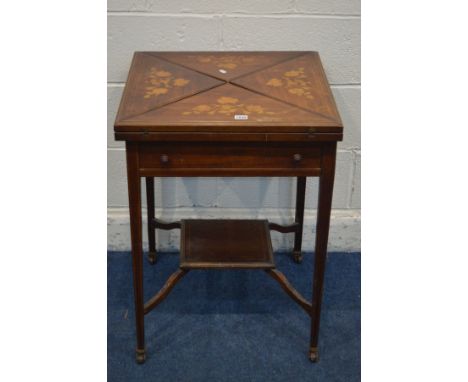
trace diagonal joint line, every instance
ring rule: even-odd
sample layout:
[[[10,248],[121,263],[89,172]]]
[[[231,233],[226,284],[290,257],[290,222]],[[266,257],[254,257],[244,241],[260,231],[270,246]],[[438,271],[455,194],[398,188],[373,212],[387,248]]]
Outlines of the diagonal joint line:
[[[206,73],[196,69],[183,64],[177,63],[167,58],[158,56],[157,54],[145,53],[146,54],[154,58],[156,58],[166,62],[183,68],[197,73],[214,79],[225,83],[229,82],[225,79],[216,77],[216,76]],[[197,53],[196,51],[192,53]],[[159,52],[155,52],[153,53],[157,53]],[[178,52],[173,52],[176,53]]]
[[[133,118],[137,117],[142,116],[153,111],[167,106],[178,102],[182,100],[187,99],[207,91],[211,90],[220,86],[224,85],[226,83],[220,83],[202,90],[195,92],[197,93],[190,94],[174,99],[173,100],[163,104],[154,107],[147,110],[147,111],[126,117],[123,119],[119,121],[119,123],[124,122]]]
[[[287,105],[306,112],[313,115],[317,115],[331,122],[337,123],[337,121],[319,112],[310,110],[308,109],[292,103],[273,96],[269,94],[261,92],[245,86],[235,83],[231,83],[231,85],[236,86],[265,97],[278,101]]]
[[[302,56],[304,56],[310,53],[309,51],[305,51],[307,52],[302,52],[295,55],[291,57],[286,58],[277,62],[256,69],[252,71],[238,76],[231,79],[230,78],[230,82],[233,81],[237,80],[250,75],[254,73],[262,71],[266,69],[269,69],[273,67],[298,58]]]

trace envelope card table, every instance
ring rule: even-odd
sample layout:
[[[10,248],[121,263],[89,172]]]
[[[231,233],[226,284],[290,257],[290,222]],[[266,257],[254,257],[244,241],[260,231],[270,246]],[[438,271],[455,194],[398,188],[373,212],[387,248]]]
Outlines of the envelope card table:
[[[335,168],[337,141],[342,140],[343,127],[328,83],[317,52],[136,52],[134,56],[114,126],[116,140],[125,140],[130,215],[134,294],[136,317],[136,358],[139,363],[145,362],[144,317],[166,297],[177,282],[189,271],[199,269],[256,269],[264,271],[275,279],[289,296],[311,317],[311,331],[309,357],[312,361],[318,361],[318,337]],[[283,225],[265,220],[220,219],[216,220],[188,219],[172,222],[162,221],[155,216],[154,195],[154,177],[192,177],[196,176],[251,177],[295,177],[297,181],[295,218],[293,224]],[[303,260],[301,252],[306,184],[306,176],[319,178],[319,188],[312,295],[310,301],[302,296],[275,266],[269,230],[295,234],[292,259],[299,263]],[[149,250],[148,259],[152,265],[157,259],[155,229],[181,229],[180,264],[161,289],[148,302],[143,299],[143,250],[142,246],[141,177],[146,181]]]

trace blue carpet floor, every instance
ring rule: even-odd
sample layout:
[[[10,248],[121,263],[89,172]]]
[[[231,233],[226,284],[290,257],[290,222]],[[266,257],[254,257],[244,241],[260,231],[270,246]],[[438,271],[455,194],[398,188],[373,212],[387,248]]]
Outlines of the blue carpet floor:
[[[108,252],[108,381],[165,381],[169,382],[254,381],[360,381],[360,253],[332,253],[328,256],[319,345],[320,360],[316,365],[308,360],[310,322],[307,314],[289,298],[275,281],[262,271],[244,270],[190,271],[176,286],[165,301],[145,316],[147,357],[145,365],[135,364],[135,335],[130,253],[126,252]],[[312,254],[306,252],[302,265],[295,264],[285,253],[274,256],[277,266],[303,295],[309,298],[311,294]],[[164,284],[167,277],[178,267],[178,256],[171,254],[159,254],[158,264],[151,266],[145,260],[144,273],[145,302]]]

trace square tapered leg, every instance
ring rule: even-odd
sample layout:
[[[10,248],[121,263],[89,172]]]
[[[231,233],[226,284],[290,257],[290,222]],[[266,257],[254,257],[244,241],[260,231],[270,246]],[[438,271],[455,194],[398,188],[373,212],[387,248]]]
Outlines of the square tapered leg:
[[[144,317],[143,282],[143,265],[142,242],[142,227],[141,204],[141,189],[138,165],[138,143],[132,143],[128,142],[126,150],[127,158],[127,174],[130,216],[131,242],[134,296],[137,338],[136,359],[138,363],[143,363],[145,359]]]
[[[311,332],[309,355],[311,361],[316,362],[318,359],[318,343],[321,309],[326,259],[330,220],[334,179],[336,156],[336,143],[332,143],[323,147],[323,154],[322,171],[319,182],[319,190],[317,220],[313,285]]]
[[[154,223],[155,215],[154,187],[154,177],[146,177],[146,186],[147,208],[147,218],[148,240],[148,244],[149,248],[148,253],[148,260],[151,264],[155,264],[157,260],[156,245],[156,235]]]

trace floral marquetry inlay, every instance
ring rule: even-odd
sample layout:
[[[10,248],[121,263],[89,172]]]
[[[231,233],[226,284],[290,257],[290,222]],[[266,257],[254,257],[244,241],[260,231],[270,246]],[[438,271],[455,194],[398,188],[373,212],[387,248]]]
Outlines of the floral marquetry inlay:
[[[176,87],[184,87],[191,81],[183,78],[175,78],[171,72],[154,67],[150,69],[150,72],[147,79],[147,85],[145,88],[145,93],[144,98],[156,97],[160,95],[168,93],[171,88]]]
[[[232,56],[228,55],[224,56],[209,55],[207,56],[201,56],[197,57],[197,61],[201,63],[212,64],[219,68],[226,69],[236,69],[239,65],[246,64],[250,64],[256,61],[253,57],[239,56]]]
[[[215,104],[201,104],[194,107],[189,111],[182,112],[182,115],[195,115],[204,114],[213,115],[218,114],[230,116],[237,114],[246,115],[256,114],[261,115],[267,115],[271,116],[277,114],[275,111],[269,110],[264,106],[256,104],[249,104],[243,103],[237,98],[225,96],[217,98],[217,99]]]
[[[302,96],[307,98],[311,100],[316,99],[312,93],[313,88],[310,79],[304,72],[304,67],[300,67],[300,68],[284,72],[280,78],[272,78],[265,84],[272,87],[285,87],[289,93],[298,96]]]
[[[219,131],[221,125],[224,131],[247,132],[250,128],[259,127],[258,131],[273,132],[303,132],[303,128],[315,127],[317,132],[341,131],[341,122],[317,52],[136,52],[133,61],[116,121],[116,126],[123,131],[174,131],[187,132],[199,127],[205,131]]]

